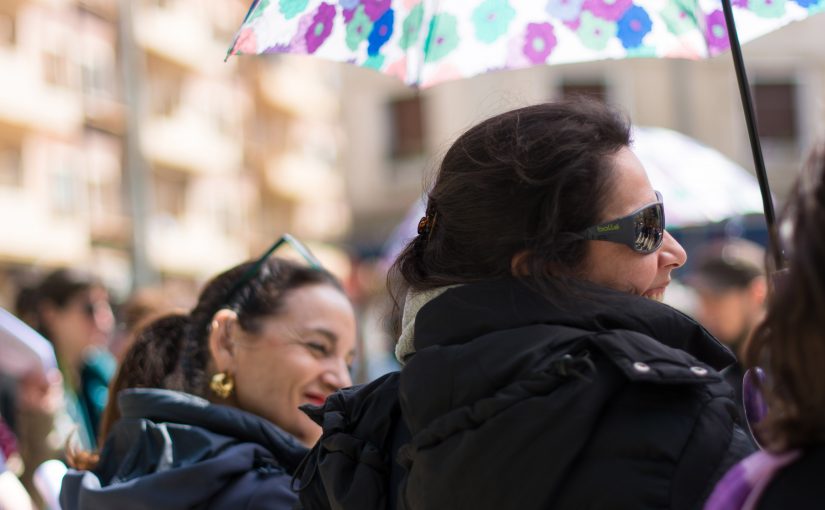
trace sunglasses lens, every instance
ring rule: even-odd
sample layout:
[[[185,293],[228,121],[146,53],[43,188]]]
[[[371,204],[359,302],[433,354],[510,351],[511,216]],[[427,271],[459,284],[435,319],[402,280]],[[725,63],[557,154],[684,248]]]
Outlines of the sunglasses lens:
[[[664,235],[664,213],[662,204],[654,204],[645,208],[637,213],[634,219],[635,233],[634,249],[639,252],[644,253],[650,253],[656,250],[661,246]]]

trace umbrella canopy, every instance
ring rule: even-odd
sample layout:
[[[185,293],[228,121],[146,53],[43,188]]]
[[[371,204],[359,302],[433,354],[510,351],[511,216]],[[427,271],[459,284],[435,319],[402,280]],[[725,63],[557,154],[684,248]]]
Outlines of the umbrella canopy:
[[[375,69],[397,77],[410,85],[426,87],[446,80],[467,77],[489,71],[538,65],[633,57],[675,57],[696,59],[717,54],[730,48],[721,0],[338,0],[257,0],[252,5],[229,51],[233,54],[293,53],[310,54]],[[744,42],[825,8],[825,0],[732,0],[740,39]]]
[[[686,135],[664,128],[635,126],[632,135],[632,149],[644,166],[653,187],[663,195],[667,228],[672,229],[714,223],[733,217],[762,212],[762,202],[758,182],[754,176],[719,152]],[[385,244],[382,257],[385,266],[389,267],[407,243],[416,236],[419,219],[425,215],[426,205],[424,200],[418,200],[411,207]]]

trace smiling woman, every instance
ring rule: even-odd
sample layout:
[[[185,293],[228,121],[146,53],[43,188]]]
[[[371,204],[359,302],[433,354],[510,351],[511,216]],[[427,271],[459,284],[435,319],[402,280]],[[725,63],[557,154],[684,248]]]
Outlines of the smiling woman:
[[[118,502],[129,501],[141,507],[174,508],[291,508],[297,499],[289,482],[308,445],[317,440],[321,430],[298,407],[307,404],[320,405],[334,390],[351,385],[349,370],[355,347],[355,322],[353,310],[338,281],[325,270],[267,256],[242,264],[215,277],[207,284],[190,314],[171,315],[157,320],[144,329],[126,355],[114,383],[101,434],[103,447],[98,458],[76,456],[75,464],[90,471],[72,471],[64,478],[61,500],[62,508],[114,508]]]

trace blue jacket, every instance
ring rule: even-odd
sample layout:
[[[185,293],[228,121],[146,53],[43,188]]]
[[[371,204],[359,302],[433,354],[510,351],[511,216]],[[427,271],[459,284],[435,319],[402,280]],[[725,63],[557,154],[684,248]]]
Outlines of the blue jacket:
[[[154,510],[195,508],[268,509],[292,508],[297,498],[291,487],[292,474],[307,451],[294,438],[263,418],[232,408],[214,404],[193,395],[163,389],[132,389],[122,391],[117,398],[122,416],[109,435],[101,452],[100,461],[94,471],[70,471],[63,480],[60,500],[63,510],[85,509]]]

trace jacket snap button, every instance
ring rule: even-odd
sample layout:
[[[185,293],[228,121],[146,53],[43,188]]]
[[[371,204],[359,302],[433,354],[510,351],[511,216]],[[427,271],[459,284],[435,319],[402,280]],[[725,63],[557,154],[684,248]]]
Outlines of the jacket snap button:
[[[708,371],[705,368],[697,366],[692,366],[690,369],[693,373],[699,376],[702,376],[707,375]]]
[[[633,364],[633,368],[637,371],[643,373],[650,371],[650,368],[646,363],[642,362],[636,362]]]

